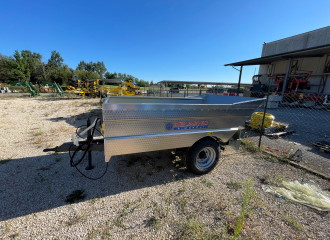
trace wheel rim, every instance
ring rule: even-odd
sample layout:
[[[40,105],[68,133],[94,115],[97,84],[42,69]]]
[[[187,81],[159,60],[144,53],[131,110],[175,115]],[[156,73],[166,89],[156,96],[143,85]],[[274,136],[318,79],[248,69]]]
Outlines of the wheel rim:
[[[211,147],[205,147],[197,154],[196,163],[196,167],[201,170],[205,170],[209,168],[215,162],[216,158],[216,151]]]

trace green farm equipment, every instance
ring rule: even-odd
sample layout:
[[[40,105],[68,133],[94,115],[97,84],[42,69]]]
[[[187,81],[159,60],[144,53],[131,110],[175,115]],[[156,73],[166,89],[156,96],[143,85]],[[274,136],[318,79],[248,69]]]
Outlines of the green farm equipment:
[[[32,96],[36,96],[40,95],[39,93],[31,82],[28,82],[26,81],[21,84],[21,85],[27,88],[31,95]]]

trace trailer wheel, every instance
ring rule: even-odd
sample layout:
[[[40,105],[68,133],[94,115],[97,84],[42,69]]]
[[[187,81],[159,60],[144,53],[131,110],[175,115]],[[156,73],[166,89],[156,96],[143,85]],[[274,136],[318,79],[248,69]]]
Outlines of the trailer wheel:
[[[192,172],[199,175],[205,174],[209,172],[215,167],[219,160],[220,156],[220,148],[219,143],[214,140],[210,139],[206,139],[193,145],[188,152],[187,161],[187,168]]]

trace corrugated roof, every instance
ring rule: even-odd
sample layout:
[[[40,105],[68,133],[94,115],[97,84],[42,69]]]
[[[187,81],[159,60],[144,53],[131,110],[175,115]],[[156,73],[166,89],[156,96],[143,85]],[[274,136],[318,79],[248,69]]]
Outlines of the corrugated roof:
[[[190,84],[207,85],[237,85],[237,83],[221,82],[202,82],[186,81],[170,80],[163,80],[158,83],[165,84]],[[242,83],[239,85],[244,86],[249,86],[252,84],[246,84]]]
[[[278,61],[284,60],[292,58],[315,57],[321,57],[326,54],[330,54],[330,44],[325,45],[301,50],[290,52],[279,54],[264,57],[247,60],[228,64],[223,65],[226,66],[239,66],[256,65],[260,65],[269,64],[273,62]]]

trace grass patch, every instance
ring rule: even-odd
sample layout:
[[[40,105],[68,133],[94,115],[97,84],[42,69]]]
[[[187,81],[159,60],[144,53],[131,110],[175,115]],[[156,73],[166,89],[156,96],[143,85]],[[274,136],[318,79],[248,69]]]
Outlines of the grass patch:
[[[139,198],[139,199],[135,201],[131,201],[129,200],[125,202],[124,206],[121,210],[119,214],[115,220],[114,223],[114,225],[118,227],[125,228],[126,226],[123,221],[123,218],[127,216],[128,214],[133,212],[133,211],[141,206],[141,198]]]
[[[247,214],[249,210],[249,203],[251,200],[255,195],[256,194],[254,189],[253,188],[253,184],[251,180],[244,182],[244,186],[243,199],[242,208],[236,224],[235,230],[233,236],[234,239],[237,239],[243,227],[243,225],[244,219]]]
[[[91,204],[93,204],[101,200],[99,199],[101,198],[94,198],[91,200]]]
[[[292,227],[297,230],[302,231],[303,229],[303,228],[302,224],[299,224],[296,220],[296,219],[290,216],[286,215],[283,216],[283,217],[288,225]]]
[[[282,182],[284,178],[283,175],[278,175],[275,173],[271,173],[267,175],[263,175],[265,176],[259,178],[260,182],[260,183],[269,185],[278,186],[282,186]]]
[[[83,221],[86,221],[87,219],[87,218],[86,214],[82,214],[84,215],[78,215],[73,217],[69,219],[66,223],[67,226],[71,226]]]
[[[153,216],[147,221],[147,225],[152,228],[155,229],[160,229],[161,225],[161,219],[157,218],[154,216]]]
[[[242,188],[242,184],[239,182],[231,181],[227,183],[226,182],[226,186],[230,189],[236,190],[236,191]]]
[[[84,190],[76,190],[74,191],[66,197],[65,202],[69,203],[73,203],[78,202],[84,199],[85,199],[86,195],[84,194]]]
[[[243,139],[242,140],[242,145],[244,149],[248,151],[253,153],[260,152],[260,150],[256,144],[248,139],[249,138],[245,138]]]
[[[198,240],[210,240],[223,239],[223,238],[220,233],[213,231],[208,229],[206,224],[203,223],[199,218],[195,219],[191,218],[183,218],[177,225],[177,230],[176,235],[177,235],[175,239],[185,240],[189,240],[193,239]]]
[[[202,179],[201,182],[204,186],[209,187],[207,188],[213,187],[213,183],[212,182],[207,180],[208,179]]]
[[[36,131],[38,132],[34,132],[33,135],[34,136],[40,136],[44,134],[44,132],[42,131]]]
[[[19,237],[19,233],[17,232],[9,236],[10,239],[15,239]]]

